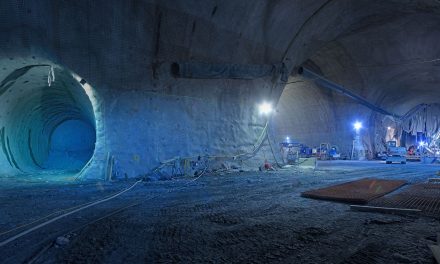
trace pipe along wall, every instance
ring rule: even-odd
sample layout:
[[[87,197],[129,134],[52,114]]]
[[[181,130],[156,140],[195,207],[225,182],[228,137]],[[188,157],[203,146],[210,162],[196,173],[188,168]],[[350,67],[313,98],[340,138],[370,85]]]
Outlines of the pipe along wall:
[[[53,68],[53,78],[51,74],[51,65],[31,65],[16,69],[9,69],[9,73],[0,84],[0,172],[7,173],[31,173],[45,171],[75,172],[81,170],[93,155],[96,139],[95,119],[92,105],[86,93],[78,81],[74,79],[70,72],[60,67]]]

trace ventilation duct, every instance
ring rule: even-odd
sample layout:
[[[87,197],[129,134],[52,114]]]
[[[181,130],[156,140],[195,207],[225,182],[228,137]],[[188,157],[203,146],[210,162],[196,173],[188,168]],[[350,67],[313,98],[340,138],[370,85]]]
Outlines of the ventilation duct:
[[[340,85],[333,82],[314,72],[303,67],[301,67],[297,70],[299,74],[313,81],[319,85],[323,87],[327,88],[340,93],[367,107],[372,110],[379,113],[386,115],[392,116],[397,118],[401,117],[388,111],[370,102],[364,98],[352,92]]]

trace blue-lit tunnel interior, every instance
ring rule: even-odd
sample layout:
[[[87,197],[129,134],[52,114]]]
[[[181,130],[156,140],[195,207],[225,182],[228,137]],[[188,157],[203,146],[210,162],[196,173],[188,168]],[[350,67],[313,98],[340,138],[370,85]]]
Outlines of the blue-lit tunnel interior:
[[[12,68],[4,67],[0,87],[0,106],[1,110],[0,123],[0,171],[12,173],[29,173],[45,171],[70,172],[80,171],[93,155],[96,139],[95,119],[92,104],[81,84],[75,79],[69,71],[60,67],[43,64],[36,64]]]

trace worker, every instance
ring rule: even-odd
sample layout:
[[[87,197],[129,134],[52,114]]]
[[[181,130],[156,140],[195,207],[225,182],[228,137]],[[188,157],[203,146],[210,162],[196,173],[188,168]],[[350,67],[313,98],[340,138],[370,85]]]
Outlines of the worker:
[[[411,155],[415,155],[415,145],[414,147],[413,145],[409,147],[408,150],[407,154],[413,156]]]
[[[268,159],[265,159],[263,167],[265,171],[266,170],[268,171],[271,170],[269,171],[273,171],[275,170],[272,166],[267,160]]]

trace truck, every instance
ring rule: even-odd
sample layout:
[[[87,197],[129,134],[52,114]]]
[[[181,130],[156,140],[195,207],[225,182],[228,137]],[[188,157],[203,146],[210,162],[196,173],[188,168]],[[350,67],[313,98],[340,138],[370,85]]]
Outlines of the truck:
[[[390,146],[388,149],[388,153],[386,159],[386,164],[397,163],[406,164],[406,156],[407,152],[405,147]]]

